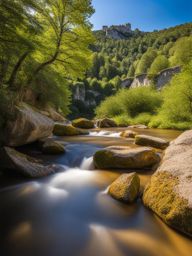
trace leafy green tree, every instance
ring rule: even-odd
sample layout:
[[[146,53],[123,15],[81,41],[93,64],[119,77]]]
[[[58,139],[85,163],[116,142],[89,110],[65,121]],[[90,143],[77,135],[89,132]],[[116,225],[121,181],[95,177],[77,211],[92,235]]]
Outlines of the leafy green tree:
[[[147,72],[155,58],[156,58],[157,54],[155,50],[151,49],[149,49],[146,53],[142,55],[142,57],[139,62],[136,69],[136,75],[147,73]]]
[[[191,61],[192,59],[192,36],[188,36],[190,37],[186,37],[180,38],[170,50],[170,52],[172,55],[172,57],[170,59],[171,65],[185,65]]]
[[[148,69],[148,73],[154,75],[160,72],[160,71],[169,67],[169,62],[167,58],[163,55],[160,55],[156,57],[151,66],[149,70]]]

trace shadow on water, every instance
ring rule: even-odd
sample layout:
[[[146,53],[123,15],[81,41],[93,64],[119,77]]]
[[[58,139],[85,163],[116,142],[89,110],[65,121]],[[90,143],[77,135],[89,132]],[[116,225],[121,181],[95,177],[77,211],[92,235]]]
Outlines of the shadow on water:
[[[79,166],[85,167],[91,164],[90,159],[85,160],[93,155],[95,151],[105,145],[117,143],[127,144],[127,141],[119,138],[102,138],[102,143],[100,138],[88,138],[83,144],[83,138],[74,138],[72,143],[66,145],[66,154],[62,156],[43,156],[37,149],[37,147],[32,145],[20,148],[20,150],[29,154],[40,158],[45,162],[53,162],[65,166],[62,171],[46,178],[31,181],[14,177],[11,182],[5,179],[4,183],[0,191],[0,255],[5,256],[16,256],[20,255],[32,256],[36,255],[57,256],[82,256],[112,255],[155,256],[191,256],[192,244],[191,240],[170,229],[157,217],[150,211],[144,208],[140,200],[136,203],[131,205],[127,205],[114,200],[106,192],[107,187],[119,176],[119,172],[115,171],[97,171],[80,169]],[[140,174],[143,185],[150,179],[150,172]],[[70,141],[66,137],[66,141]]]

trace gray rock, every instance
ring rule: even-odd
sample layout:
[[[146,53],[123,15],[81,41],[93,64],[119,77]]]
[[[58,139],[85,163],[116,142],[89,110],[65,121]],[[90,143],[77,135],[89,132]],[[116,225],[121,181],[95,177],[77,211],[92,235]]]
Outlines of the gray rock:
[[[170,145],[166,150],[160,166],[152,177],[150,182],[146,187],[144,192],[143,199],[144,204],[151,209],[165,221],[169,225],[191,236],[192,236],[192,130],[185,132],[181,135],[174,141]]]
[[[45,141],[42,146],[42,152],[46,154],[63,154],[65,151],[65,149],[63,145],[58,142],[57,142],[49,139]]]
[[[14,111],[15,111],[15,116],[14,120],[12,120],[8,121],[5,134],[5,145],[10,146],[18,146],[33,142],[41,138],[50,136],[52,132],[54,124],[54,123],[51,119],[40,113],[35,109],[26,104],[22,104],[22,105],[16,107]]]
[[[36,178],[46,176],[55,172],[58,168],[56,165],[45,165],[40,161],[34,158],[28,156],[15,150],[15,149],[8,147],[3,147],[5,148],[1,149],[0,156],[1,165],[2,169],[7,170],[11,170],[18,173],[22,174],[24,176],[31,178]]]

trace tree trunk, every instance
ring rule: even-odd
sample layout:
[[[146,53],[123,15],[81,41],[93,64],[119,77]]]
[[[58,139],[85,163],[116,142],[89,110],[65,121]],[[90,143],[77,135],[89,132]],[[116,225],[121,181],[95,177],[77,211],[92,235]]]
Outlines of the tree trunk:
[[[28,51],[26,52],[21,56],[13,69],[13,70],[9,79],[8,83],[12,89],[14,86],[15,80],[18,72],[23,62],[26,58],[28,56],[29,52]]]

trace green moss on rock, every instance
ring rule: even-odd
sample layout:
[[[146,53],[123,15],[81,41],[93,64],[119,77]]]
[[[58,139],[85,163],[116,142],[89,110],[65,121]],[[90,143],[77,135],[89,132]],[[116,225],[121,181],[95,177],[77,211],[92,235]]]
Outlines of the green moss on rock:
[[[94,128],[94,122],[85,118],[79,118],[74,120],[73,119],[72,125],[75,127],[85,129],[90,129]]]
[[[68,125],[56,123],[54,126],[53,133],[54,135],[59,136],[71,136],[82,135],[86,135],[90,133],[88,131],[84,131],[71,125]]]
[[[120,201],[127,203],[131,203],[135,201],[138,196],[140,188],[140,181],[139,176],[135,173],[132,173],[128,174],[123,174],[118,177],[111,185],[109,188],[109,194],[114,198]]]
[[[150,167],[156,164],[160,161],[160,157],[159,156],[154,150],[150,148],[144,147],[133,148],[124,146],[118,146],[114,147],[110,147],[97,151],[94,155],[94,163],[97,169],[130,169],[132,168],[139,169]]]
[[[152,176],[150,183],[146,187],[143,196],[143,201],[144,205],[148,207],[154,211],[158,215],[169,225],[187,234],[192,236],[192,209],[188,205],[188,201],[182,197],[177,193],[175,188],[179,184],[179,180],[168,172],[158,172]]]

